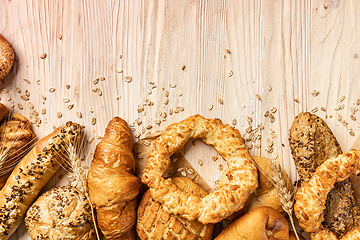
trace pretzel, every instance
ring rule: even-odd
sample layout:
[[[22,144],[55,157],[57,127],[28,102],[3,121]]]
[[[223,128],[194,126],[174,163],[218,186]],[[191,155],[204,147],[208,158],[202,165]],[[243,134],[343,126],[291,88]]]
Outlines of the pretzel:
[[[208,119],[204,118],[199,115],[194,115],[178,123],[173,124],[167,127],[161,135],[154,143],[153,148],[147,159],[147,163],[143,172],[142,182],[149,186],[151,197],[156,201],[163,204],[165,210],[173,214],[177,214],[191,221],[197,220],[204,224],[219,222],[234,212],[240,210],[244,205],[249,195],[254,192],[258,185],[258,178],[256,166],[249,154],[242,138],[238,130],[228,125],[224,125],[219,119]],[[190,193],[187,193],[177,188],[171,179],[164,179],[163,176],[168,168],[170,163],[170,157],[181,149],[190,138],[201,139],[207,144],[213,145],[215,150],[228,162],[228,172],[225,174],[230,182],[223,184],[219,184],[217,190],[202,198]]]
[[[334,236],[330,236],[330,232],[322,230],[323,226],[321,224],[324,220],[324,212],[327,195],[334,186],[336,182],[341,182],[348,178],[352,174],[358,175],[360,172],[360,150],[355,150],[353,149],[346,153],[338,155],[327,160],[316,169],[309,182],[303,184],[298,190],[295,196],[296,202],[294,206],[295,214],[299,221],[299,225],[306,231],[312,233],[312,239],[330,239]],[[360,233],[360,228],[356,228],[346,234],[342,239],[352,239],[351,236],[358,236]],[[329,236],[328,238],[322,238],[319,236]]]

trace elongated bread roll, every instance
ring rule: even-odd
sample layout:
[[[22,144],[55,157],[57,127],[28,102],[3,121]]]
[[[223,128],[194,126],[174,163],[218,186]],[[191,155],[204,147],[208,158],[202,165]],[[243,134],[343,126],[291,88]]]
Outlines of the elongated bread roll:
[[[119,117],[115,117],[109,123],[105,131],[105,135],[96,147],[88,176],[88,184],[90,200],[93,205],[96,209],[97,215],[97,222],[102,232],[107,239],[136,239],[135,229],[136,217],[136,209],[137,203],[135,198],[138,194],[141,183],[140,179],[134,175],[135,169],[135,162],[132,151],[133,144],[131,134],[126,122]]]
[[[52,176],[60,167],[66,157],[66,147],[70,142],[74,142],[80,136],[81,128],[79,124],[68,122],[40,140],[35,146],[18,164],[8,179],[5,186],[0,192],[0,240],[7,240],[17,228],[23,220],[26,212],[38,195],[39,192]]]
[[[5,117],[7,115],[8,111],[6,107],[6,106],[1,103],[0,104],[0,121],[2,121]]]

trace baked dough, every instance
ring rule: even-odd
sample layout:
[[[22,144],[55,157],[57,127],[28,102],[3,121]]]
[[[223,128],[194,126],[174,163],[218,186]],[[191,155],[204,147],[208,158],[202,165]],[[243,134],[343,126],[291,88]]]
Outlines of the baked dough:
[[[316,170],[309,182],[303,184],[299,188],[295,197],[296,202],[294,206],[295,214],[299,221],[299,224],[306,232],[313,233],[320,231],[321,224],[324,219],[324,212],[327,195],[336,182],[340,182],[345,180],[352,174],[358,175],[360,172],[360,150],[352,150],[348,152],[334,157],[327,160],[321,165]],[[359,228],[356,228],[345,235],[349,236],[359,234]]]
[[[0,81],[2,81],[7,75],[10,71],[13,65],[15,55],[13,49],[5,38],[0,34]]]
[[[194,115],[178,123],[170,125],[153,144],[153,148],[147,159],[147,163],[143,172],[142,181],[150,187],[151,197],[156,201],[163,204],[165,210],[173,214],[177,214],[191,221],[197,220],[203,224],[216,223],[227,217],[231,214],[241,209],[244,205],[250,194],[252,194],[258,186],[258,178],[257,169],[250,156],[239,131],[229,125],[225,125],[218,119],[206,119],[199,115]],[[207,144],[213,145],[218,154],[220,154],[227,163],[229,169],[226,175],[230,183],[220,185],[219,183],[217,190],[202,198],[193,194],[187,193],[177,188],[171,179],[166,179],[162,178],[169,166],[171,156],[182,148],[190,138],[201,139]]]

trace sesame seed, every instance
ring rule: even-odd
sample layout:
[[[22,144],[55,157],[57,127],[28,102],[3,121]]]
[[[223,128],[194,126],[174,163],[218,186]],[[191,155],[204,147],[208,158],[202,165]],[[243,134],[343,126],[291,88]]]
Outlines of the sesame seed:
[[[159,119],[155,119],[154,122],[159,125],[161,124],[161,120]]]
[[[335,110],[341,110],[346,106],[344,104],[340,104],[333,109]]]
[[[145,140],[143,141],[143,145],[148,146],[150,146],[151,145],[149,141]]]
[[[138,125],[142,124],[142,121],[138,118],[136,119],[135,120],[135,121],[137,124]]]
[[[96,124],[96,118],[93,117],[91,121],[91,124],[94,125]]]
[[[74,106],[74,104],[70,104],[69,106],[68,104],[68,109],[71,110]]]
[[[50,88],[49,91],[50,92],[52,93],[55,92],[55,88]]]
[[[28,99],[30,98],[25,95],[21,95],[21,99],[23,99],[25,101],[30,100]]]
[[[59,40],[62,40],[62,36],[59,32],[57,36]]]
[[[350,115],[351,120],[356,121],[356,117],[354,115]]]
[[[183,93],[181,92],[177,92],[177,95],[181,97],[182,95],[183,97]]]
[[[67,88],[65,89],[70,89],[71,86],[69,85],[64,86]]]
[[[1,93],[2,92],[3,93],[7,93],[10,92],[6,89],[2,89]]]
[[[296,103],[300,103],[300,102],[298,98],[294,98],[294,100]]]
[[[62,117],[62,113],[61,112],[57,112],[57,117],[60,118]]]
[[[45,59],[47,55],[48,54],[44,53],[40,56],[41,59]]]
[[[141,136],[141,132],[140,134],[139,132],[135,134],[135,138],[139,138]]]
[[[232,77],[233,75],[233,71],[231,69],[228,74],[229,77]]]
[[[92,88],[92,92],[97,92],[98,90],[98,88],[94,87]]]
[[[92,143],[94,139],[94,137],[91,137],[88,139],[88,143]]]
[[[148,89],[148,94],[151,94],[152,92],[152,90],[150,89]]]
[[[187,171],[187,173],[190,175],[192,175],[196,172],[191,168],[190,167]]]
[[[277,108],[276,107],[272,107],[270,111],[270,112],[274,114],[275,112],[276,114]]]
[[[130,76],[125,76],[124,81],[128,83],[130,83],[132,81],[132,77]]]
[[[42,100],[44,100],[45,102],[46,98],[44,95],[43,95],[41,95]]]
[[[165,97],[168,97],[169,95],[169,91],[167,89],[165,92]]]
[[[169,99],[167,97],[164,101],[164,105],[167,105],[169,103]]]
[[[93,83],[94,85],[98,84],[99,80],[99,78],[95,78],[97,79],[93,80]]]
[[[272,90],[272,86],[270,85],[268,85],[268,91],[271,91]]]
[[[173,109],[169,109],[169,115],[172,115],[173,113]]]
[[[324,112],[326,112],[326,109],[323,107],[321,107],[320,110]]]
[[[316,113],[318,111],[318,107],[316,107],[311,110],[312,113]]]
[[[30,109],[34,109],[34,105],[30,102],[29,101],[28,105]]]
[[[144,111],[144,108],[143,107],[139,107],[137,110],[138,113],[140,113]]]
[[[353,131],[351,131],[348,133],[352,136],[356,136],[355,135]]]
[[[231,53],[229,49],[224,50],[226,51],[226,53],[230,54]]]
[[[104,76],[100,76],[99,79],[101,81],[105,81],[105,77]]]
[[[342,120],[342,116],[339,114],[337,114],[337,120],[340,121]]]
[[[97,91],[98,96],[102,96],[102,91],[103,90],[99,89]]]
[[[341,102],[343,102],[345,100],[346,96],[344,95],[340,97],[339,100]]]
[[[152,128],[152,125],[150,124],[146,126],[146,130],[147,128],[148,130]]]
[[[175,83],[170,83],[169,86],[170,88],[174,88],[178,85]]]
[[[209,110],[212,110],[213,109],[213,105],[211,104],[209,104],[208,107]]]
[[[115,73],[123,73],[123,70],[118,69],[114,70],[117,72]]]
[[[65,103],[69,103],[70,101],[70,99],[69,98],[65,98],[65,97],[61,100]]]
[[[12,98],[10,97],[5,99],[8,101],[11,101]]]
[[[221,164],[218,165],[218,170],[222,171],[223,169],[223,165]]]

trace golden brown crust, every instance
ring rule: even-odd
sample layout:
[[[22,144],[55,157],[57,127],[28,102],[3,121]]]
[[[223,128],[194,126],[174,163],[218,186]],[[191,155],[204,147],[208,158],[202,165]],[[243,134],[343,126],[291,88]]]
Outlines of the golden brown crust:
[[[138,209],[137,231],[140,239],[144,240],[149,239],[153,240],[158,239],[193,239],[211,240],[214,228],[213,224],[204,225],[197,221],[190,221],[184,218],[168,213],[164,210],[163,206],[152,199],[149,190],[143,196]],[[200,197],[206,196],[207,194],[203,189],[188,178],[184,177],[177,177],[173,178],[174,184],[181,190],[194,194]]]
[[[96,147],[88,176],[88,183],[90,200],[96,209],[97,213],[97,220],[99,227],[104,235],[108,239],[125,239],[135,234],[125,234],[129,231],[134,231],[133,227],[136,221],[136,202],[135,198],[138,194],[141,183],[140,179],[134,175],[135,167],[135,162],[132,151],[133,144],[131,134],[126,122],[119,117],[115,117],[109,123],[105,131],[105,135]]]
[[[288,223],[282,214],[269,207],[259,207],[249,212],[237,220],[219,234],[214,240],[244,239],[268,239],[289,240],[289,230]]]
[[[343,181],[349,177],[352,173],[357,174],[359,173],[360,169],[358,168],[360,152],[359,150],[352,150],[348,152],[329,159],[318,167],[308,183],[303,183],[296,193],[295,198],[296,202],[294,206],[295,214],[299,221],[299,225],[307,232],[317,232],[324,219],[324,212],[327,196],[329,192],[334,186],[335,183]]]
[[[23,220],[27,210],[36,198],[39,192],[52,176],[60,167],[66,157],[66,153],[64,145],[68,145],[75,142],[80,135],[81,129],[79,124],[68,122],[55,130],[50,134],[41,139],[34,147],[17,165],[11,174],[5,186],[0,192],[0,240],[7,240]]]
[[[198,219],[202,224],[215,223],[220,221],[243,207],[249,195],[254,192],[258,185],[257,177],[257,170],[255,165],[247,150],[239,131],[228,125],[224,125],[219,119],[208,119],[204,118],[199,115],[194,115],[178,123],[170,125],[153,144],[153,148],[147,159],[147,164],[143,172],[142,181],[150,187],[150,191],[152,198],[164,205],[164,208],[171,213],[179,215],[192,221]],[[176,187],[170,178],[165,180],[163,176],[168,168],[170,163],[170,156],[180,150],[189,138],[201,139],[207,144],[213,145],[215,149],[227,162],[229,167],[229,171],[226,175],[229,180],[230,184],[219,185],[216,192],[211,193],[203,198],[200,198],[192,194],[186,193]]]
[[[31,239],[35,240],[40,239],[61,239],[84,240],[95,240],[96,237],[93,225],[91,210],[89,202],[83,193],[77,189],[69,186],[60,186],[52,189],[46,192],[35,201],[26,213],[25,225],[29,232]]]
[[[29,121],[24,117],[18,113],[14,113],[9,120],[2,122],[0,128],[0,190],[2,189],[11,173],[11,172],[19,161],[28,151],[32,146],[30,142],[34,139],[35,136],[31,129]]]
[[[13,65],[15,55],[13,49],[6,39],[0,34],[0,81],[2,81],[10,71]]]
[[[0,104],[0,122],[3,120],[8,113],[8,111],[6,107],[6,106],[1,103]]]

